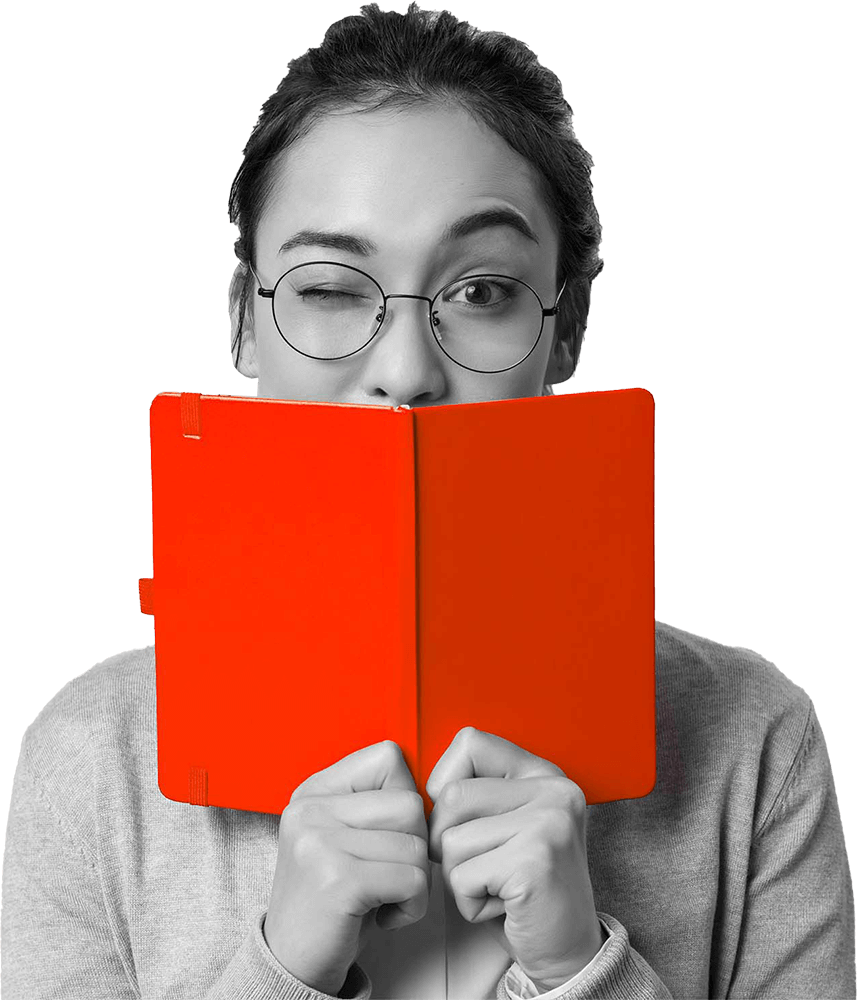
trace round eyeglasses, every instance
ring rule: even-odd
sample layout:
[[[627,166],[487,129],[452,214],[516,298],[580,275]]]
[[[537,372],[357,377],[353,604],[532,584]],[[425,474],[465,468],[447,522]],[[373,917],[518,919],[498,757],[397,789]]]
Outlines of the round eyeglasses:
[[[414,298],[428,303],[430,325],[439,347],[453,362],[471,371],[496,374],[518,366],[531,354],[540,339],[545,317],[556,316],[558,303],[568,281],[564,282],[552,308],[545,308],[536,291],[524,281],[500,274],[473,274],[451,281],[431,298],[419,295],[387,294],[370,275],[350,265],[327,261],[316,261],[298,264],[283,274],[271,290],[260,286],[256,294],[271,300],[274,322],[282,338],[297,352],[317,360],[336,360],[351,356],[367,346],[383,326],[389,298]]]

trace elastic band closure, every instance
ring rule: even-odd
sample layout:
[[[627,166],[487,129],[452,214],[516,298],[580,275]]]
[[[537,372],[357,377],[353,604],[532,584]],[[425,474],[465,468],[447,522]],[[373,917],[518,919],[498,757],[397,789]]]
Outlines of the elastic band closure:
[[[189,803],[195,805],[208,806],[208,774],[207,769],[198,767],[191,767],[189,770]]]
[[[201,393],[180,393],[180,400],[182,436],[199,439],[201,435]]]

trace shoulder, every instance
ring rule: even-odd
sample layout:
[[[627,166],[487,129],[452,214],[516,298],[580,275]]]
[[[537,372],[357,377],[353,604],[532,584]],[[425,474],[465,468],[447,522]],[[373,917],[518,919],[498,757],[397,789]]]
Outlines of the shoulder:
[[[656,659],[659,695],[674,705],[682,704],[689,710],[696,709],[697,723],[732,720],[734,724],[751,725],[754,719],[759,729],[767,729],[772,725],[797,724],[804,729],[812,704],[806,691],[788,677],[773,663],[757,652],[744,647],[727,645],[656,621]]]
[[[21,746],[21,756],[36,779],[61,787],[63,782],[71,780],[108,748],[129,753],[139,751],[141,742],[152,736],[156,718],[155,697],[155,658],[153,645],[122,652],[109,657],[66,683],[50,700],[26,729]]]
[[[656,656],[659,737],[674,742],[692,775],[716,774],[734,788],[743,784],[755,804],[757,825],[762,826],[775,800],[795,771],[795,765],[819,730],[813,704],[807,692],[764,656],[749,648],[728,645],[658,622],[656,626]]]

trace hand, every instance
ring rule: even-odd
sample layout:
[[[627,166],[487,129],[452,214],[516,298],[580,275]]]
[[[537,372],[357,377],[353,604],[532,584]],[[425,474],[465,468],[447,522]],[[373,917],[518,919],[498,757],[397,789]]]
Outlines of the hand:
[[[599,950],[603,942],[590,882],[586,846],[586,802],[583,792],[559,767],[500,737],[471,727],[461,729],[437,762],[425,785],[434,807],[429,817],[429,858],[442,861],[443,878],[463,917],[471,923],[495,921],[505,947],[541,991],[559,986],[581,970]]]
[[[263,931],[268,946],[279,962],[305,985],[335,996],[341,991],[349,969],[363,948],[372,921],[385,928],[397,928],[421,919],[427,910],[431,875],[427,851],[427,829],[424,803],[397,743],[383,741],[358,750],[306,779],[293,793],[281,817],[277,859],[270,900]]]

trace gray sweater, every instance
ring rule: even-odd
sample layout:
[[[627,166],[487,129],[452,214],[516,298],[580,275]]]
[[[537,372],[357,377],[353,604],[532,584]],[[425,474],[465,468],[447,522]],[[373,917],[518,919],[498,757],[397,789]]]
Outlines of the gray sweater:
[[[855,997],[853,890],[826,744],[809,697],[770,663],[749,650],[724,646],[660,623],[656,624],[658,756],[656,789],[647,797],[587,807],[587,846],[595,903],[610,938],[593,963],[560,995],[562,999],[671,997]],[[279,816],[187,805],[164,798],[157,787],[154,649],[149,647],[113,656],[70,682],[50,701],[24,734],[12,795],[3,871],[2,982],[4,1000],[164,998],[222,1000],[325,1000],[282,968],[266,945],[261,931],[276,859]],[[464,922],[438,923],[451,908],[441,900],[421,922],[396,932],[381,931],[352,966],[341,996],[508,998],[506,971],[514,964]]]

